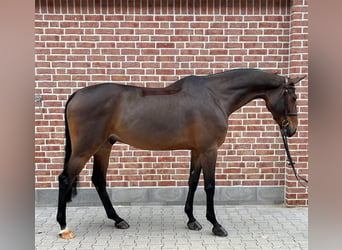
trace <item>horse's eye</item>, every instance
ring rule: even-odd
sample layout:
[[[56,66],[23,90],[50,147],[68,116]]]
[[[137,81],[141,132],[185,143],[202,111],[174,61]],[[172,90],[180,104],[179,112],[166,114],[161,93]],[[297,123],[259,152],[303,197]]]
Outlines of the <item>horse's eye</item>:
[[[293,101],[296,101],[297,99],[297,95],[295,93],[291,93],[290,97],[291,97]]]

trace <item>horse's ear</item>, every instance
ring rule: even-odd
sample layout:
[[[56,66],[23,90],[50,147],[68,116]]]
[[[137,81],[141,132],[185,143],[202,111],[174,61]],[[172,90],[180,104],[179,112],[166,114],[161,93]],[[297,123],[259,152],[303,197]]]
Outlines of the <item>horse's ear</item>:
[[[304,77],[299,77],[291,79],[289,79],[289,83],[291,84],[295,84],[299,82],[305,78],[307,76],[302,76]]]

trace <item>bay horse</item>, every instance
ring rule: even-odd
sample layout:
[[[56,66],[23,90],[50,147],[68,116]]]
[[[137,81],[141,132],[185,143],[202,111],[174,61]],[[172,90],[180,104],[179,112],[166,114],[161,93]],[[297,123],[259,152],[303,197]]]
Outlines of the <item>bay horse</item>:
[[[109,83],[105,83],[86,87],[75,92],[68,99],[65,109],[65,131],[66,139],[64,169],[59,176],[59,187],[57,220],[61,229],[59,236],[66,239],[73,238],[75,234],[66,227],[66,203],[70,201],[74,190],[77,177],[87,161],[94,155],[93,171],[91,179],[103,204],[108,218],[115,221],[115,226],[120,229],[127,229],[130,225],[115,212],[106,189],[106,174],[112,145],[116,142],[122,142],[141,149],[150,150],[191,150],[191,158],[188,195],[185,204],[185,212],[188,217],[187,227],[192,230],[201,230],[202,227],[193,214],[193,199],[198,184],[201,171],[203,171],[205,192],[207,197],[206,217],[213,225],[212,234],[219,236],[227,236],[227,232],[224,227],[220,225],[216,218],[214,209],[215,169],[218,148],[223,144],[227,133],[229,115],[252,100],[258,98],[264,99],[267,108],[272,114],[275,121],[289,138],[295,134],[297,127],[297,118],[295,84],[305,77],[299,77],[293,79],[269,72],[257,69],[236,69],[215,74],[203,76],[197,76],[193,75],[183,78],[164,88],[147,88]]]

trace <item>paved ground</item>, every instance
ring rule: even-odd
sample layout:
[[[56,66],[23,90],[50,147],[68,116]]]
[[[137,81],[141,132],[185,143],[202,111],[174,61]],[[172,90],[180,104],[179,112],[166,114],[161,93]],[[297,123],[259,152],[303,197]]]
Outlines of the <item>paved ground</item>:
[[[303,249],[308,249],[308,208],[286,208],[282,206],[239,206],[216,206],[216,214],[219,221],[228,230],[228,237],[223,238],[214,236],[211,232],[211,225],[205,218],[205,206],[195,206],[194,213],[203,227],[201,231],[191,231],[186,228],[186,217],[181,206],[120,206],[116,209],[119,215],[129,222],[130,228],[126,230],[120,230],[113,227],[114,223],[106,217],[103,207],[68,207],[67,212],[68,227],[74,231],[76,238],[69,240],[63,240],[58,237],[59,227],[55,220],[56,208],[50,207],[36,207],[35,244],[37,250],[68,249],[97,250],[123,249],[127,250],[132,249],[189,249],[193,250],[208,249],[234,249],[238,250],[269,249],[288,249],[292,250]]]

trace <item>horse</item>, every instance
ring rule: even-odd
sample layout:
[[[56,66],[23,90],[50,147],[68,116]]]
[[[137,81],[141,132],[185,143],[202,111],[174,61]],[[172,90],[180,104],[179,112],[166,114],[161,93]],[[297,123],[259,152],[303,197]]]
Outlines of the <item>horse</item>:
[[[206,219],[213,224],[212,233],[221,237],[227,236],[227,231],[216,219],[214,208],[215,176],[215,167],[218,149],[223,143],[227,133],[229,115],[252,100],[258,98],[264,99],[266,107],[271,113],[275,121],[288,137],[294,136],[298,126],[295,88],[295,84],[305,77],[292,78],[280,76],[279,74],[258,69],[246,69],[230,70],[215,74],[200,76],[192,75],[181,79],[164,88],[149,88],[111,83],[103,83],[86,87],[74,92],[69,98],[65,106],[65,135],[66,139],[64,167],[62,173],[58,176],[59,186],[57,220],[60,226],[60,237],[67,239],[74,238],[74,234],[66,225],[66,204],[75,195],[77,177],[88,160],[93,156],[93,171],[91,179],[102,202],[108,218],[114,220],[116,228],[123,229],[129,228],[129,224],[116,213],[106,190],[106,174],[112,145],[116,142],[121,142],[145,150],[191,150],[190,172],[188,182],[188,191],[184,210],[188,218],[187,227],[191,230],[201,230],[202,227],[193,214],[193,202],[201,171],[203,171],[204,185],[206,196]]]

